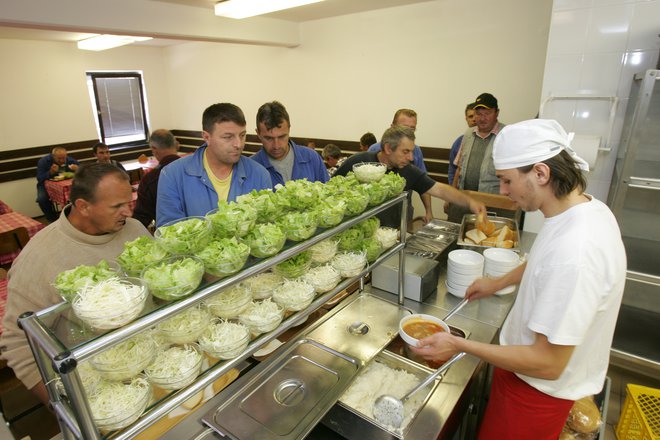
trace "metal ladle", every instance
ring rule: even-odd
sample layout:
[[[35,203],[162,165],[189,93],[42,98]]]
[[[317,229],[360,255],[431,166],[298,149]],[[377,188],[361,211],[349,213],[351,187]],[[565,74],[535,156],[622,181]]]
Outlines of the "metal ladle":
[[[465,352],[461,352],[454,355],[434,372],[400,399],[390,395],[382,395],[377,398],[374,404],[373,413],[376,420],[385,425],[399,428],[403,422],[404,416],[404,402],[417,392],[429,384],[442,374],[465,355]],[[453,316],[468,303],[468,299],[465,298],[445,316],[444,321]]]

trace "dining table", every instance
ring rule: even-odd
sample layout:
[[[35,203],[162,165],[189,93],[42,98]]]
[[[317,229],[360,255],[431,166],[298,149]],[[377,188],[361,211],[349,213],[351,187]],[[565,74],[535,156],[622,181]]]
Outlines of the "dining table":
[[[8,232],[20,227],[25,227],[30,238],[31,238],[46,225],[18,212],[13,211],[11,212],[0,215],[0,232]],[[20,251],[16,251],[12,253],[0,254],[0,264],[9,264],[17,257]]]
[[[73,179],[66,179],[62,180],[45,180],[45,187],[51,201],[61,210],[69,201]],[[131,209],[135,208],[137,197],[137,185],[132,185],[133,190],[130,205]]]

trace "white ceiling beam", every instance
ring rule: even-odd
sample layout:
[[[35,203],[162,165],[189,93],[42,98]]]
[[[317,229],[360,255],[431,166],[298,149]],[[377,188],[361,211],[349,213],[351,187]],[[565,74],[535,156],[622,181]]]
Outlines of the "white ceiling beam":
[[[255,17],[239,21],[215,16],[212,8],[202,8],[170,3],[144,0],[2,0],[0,11],[0,25],[75,32],[145,36],[174,39],[263,45],[287,47],[295,47],[300,44],[298,23],[263,17]]]

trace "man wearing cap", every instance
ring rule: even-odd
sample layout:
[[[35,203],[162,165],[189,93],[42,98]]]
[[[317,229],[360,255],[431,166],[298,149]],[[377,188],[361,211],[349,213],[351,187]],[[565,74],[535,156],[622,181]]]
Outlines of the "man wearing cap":
[[[475,119],[476,126],[467,130],[464,134],[459,153],[455,161],[458,166],[456,173],[458,177],[457,189],[476,191],[495,194],[499,193],[499,184],[491,156],[494,141],[499,132],[504,126],[498,120],[499,111],[497,99],[491,93],[483,93],[476,98],[474,103]],[[461,222],[464,211],[455,209],[452,205],[449,209],[448,214],[450,221]]]
[[[499,133],[494,143],[493,159],[502,192],[526,211],[541,210],[546,220],[532,247],[527,262],[500,278],[476,280],[465,292],[470,301],[487,297],[510,285],[519,284],[518,296],[501,330],[499,346],[438,334],[421,340],[414,351],[428,359],[442,359],[462,351],[478,357],[495,366],[490,398],[480,430],[479,439],[557,439],[575,400],[601,392],[609,362],[609,353],[624,287],[626,272],[626,256],[616,219],[607,206],[584,192],[586,181],[582,171],[589,167],[570,147],[571,138],[556,121],[535,119],[507,126]]]

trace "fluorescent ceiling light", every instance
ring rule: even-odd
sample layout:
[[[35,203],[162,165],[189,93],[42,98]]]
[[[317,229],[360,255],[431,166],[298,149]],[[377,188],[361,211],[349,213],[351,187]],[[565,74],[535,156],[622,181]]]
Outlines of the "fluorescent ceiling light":
[[[99,35],[78,41],[77,46],[79,49],[95,51],[100,51],[117,47],[133,43],[137,41],[144,41],[152,39],[151,37],[146,37],[124,36],[104,34],[105,35]]]
[[[215,15],[236,19],[240,19],[282,10],[319,2],[324,0],[224,0],[215,4]]]

